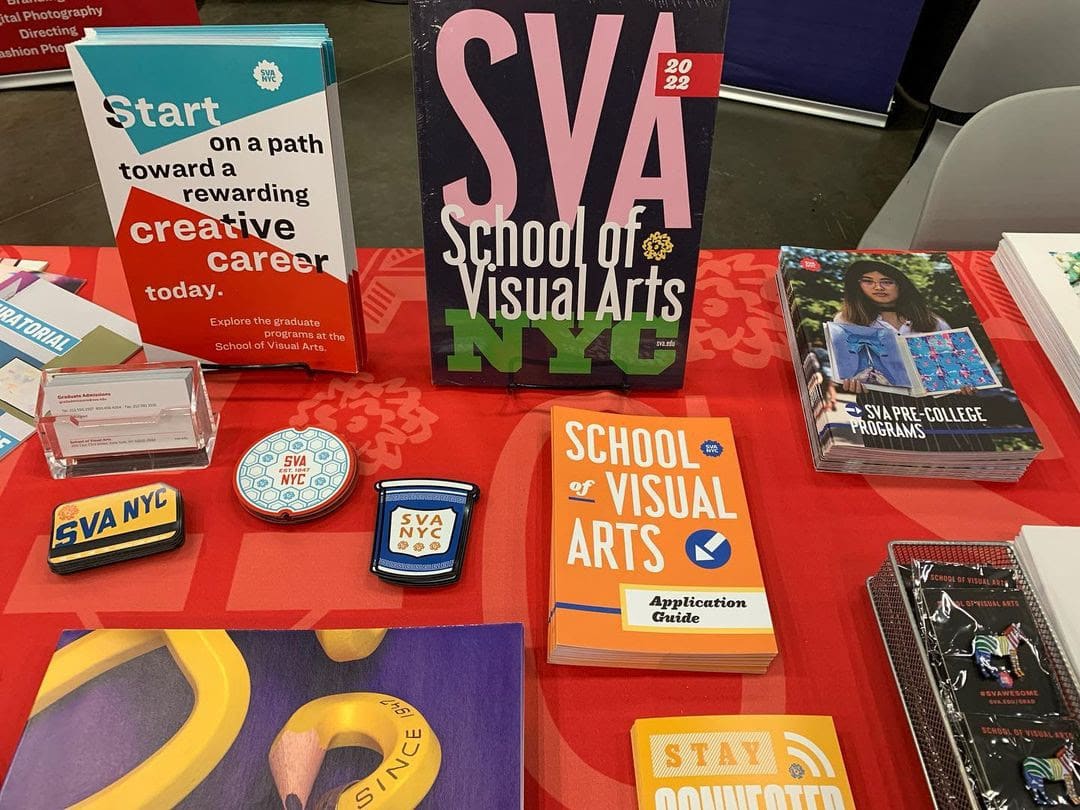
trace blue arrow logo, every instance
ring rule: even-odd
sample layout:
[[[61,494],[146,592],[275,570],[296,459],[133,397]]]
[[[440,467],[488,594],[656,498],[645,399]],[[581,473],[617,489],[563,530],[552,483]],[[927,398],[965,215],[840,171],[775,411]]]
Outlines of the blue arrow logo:
[[[710,569],[720,568],[730,560],[732,553],[731,545],[727,538],[720,532],[708,528],[691,533],[686,540],[685,550],[690,561],[701,568]]]

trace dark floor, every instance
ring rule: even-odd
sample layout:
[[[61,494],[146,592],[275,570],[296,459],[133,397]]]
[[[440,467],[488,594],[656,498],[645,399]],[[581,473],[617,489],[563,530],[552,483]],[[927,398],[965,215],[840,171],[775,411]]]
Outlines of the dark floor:
[[[901,110],[884,130],[722,100],[719,105],[703,240],[705,247],[767,247],[789,244],[826,247],[852,247],[904,173],[918,137],[920,118],[917,110]],[[200,7],[203,23],[325,22],[334,36],[357,240],[362,246],[419,245],[421,238],[407,7],[354,0],[208,0]],[[71,85],[0,92],[0,244],[113,244],[112,234],[80,112]]]

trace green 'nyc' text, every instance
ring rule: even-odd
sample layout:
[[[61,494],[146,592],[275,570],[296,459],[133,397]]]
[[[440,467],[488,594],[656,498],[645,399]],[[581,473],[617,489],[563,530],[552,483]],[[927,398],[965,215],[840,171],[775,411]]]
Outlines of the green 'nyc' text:
[[[586,356],[585,351],[604,333],[610,331],[609,357],[624,373],[634,375],[658,375],[676,361],[676,351],[669,349],[656,349],[650,357],[641,357],[642,332],[651,332],[658,338],[678,338],[680,323],[646,319],[645,313],[638,313],[613,325],[613,316],[598,318],[592,312],[580,323],[575,335],[573,321],[539,320],[531,321],[524,314],[516,318],[497,317],[491,322],[483,318],[470,316],[468,309],[450,309],[445,311],[445,323],[453,330],[453,353],[447,356],[447,369],[452,372],[481,372],[484,358],[499,372],[512,373],[521,370],[523,335],[526,328],[537,328],[556,351],[549,361],[549,372],[553,374],[586,374],[591,372],[593,358]]]

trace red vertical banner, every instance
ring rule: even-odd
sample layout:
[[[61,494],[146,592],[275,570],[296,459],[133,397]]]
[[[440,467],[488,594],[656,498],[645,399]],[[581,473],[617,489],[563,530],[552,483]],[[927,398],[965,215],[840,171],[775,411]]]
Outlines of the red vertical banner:
[[[195,0],[0,0],[0,81],[4,76],[68,68],[65,45],[80,38],[86,28],[144,25],[194,25],[199,23]]]

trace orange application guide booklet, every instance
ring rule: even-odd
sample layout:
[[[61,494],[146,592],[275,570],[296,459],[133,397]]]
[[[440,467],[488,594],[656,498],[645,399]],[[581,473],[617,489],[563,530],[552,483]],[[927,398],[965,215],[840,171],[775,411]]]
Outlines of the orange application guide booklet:
[[[642,719],[635,722],[631,733],[639,810],[683,810],[688,807],[722,810],[854,810],[855,806],[832,718],[827,716],[773,715],[733,715]]]
[[[552,409],[552,499],[551,600],[549,624],[549,658],[551,662],[762,672],[777,649],[730,420],[710,417],[646,417],[596,412],[557,406]]]

